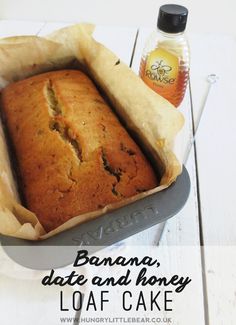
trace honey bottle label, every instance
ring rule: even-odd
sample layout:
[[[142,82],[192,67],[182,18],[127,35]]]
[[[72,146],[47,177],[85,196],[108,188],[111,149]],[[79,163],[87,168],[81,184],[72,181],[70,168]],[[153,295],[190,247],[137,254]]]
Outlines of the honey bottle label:
[[[176,89],[177,81],[179,70],[179,58],[162,48],[157,48],[148,55],[142,76],[143,81],[151,88],[158,93],[164,97],[166,97],[165,94],[169,94],[174,93]]]

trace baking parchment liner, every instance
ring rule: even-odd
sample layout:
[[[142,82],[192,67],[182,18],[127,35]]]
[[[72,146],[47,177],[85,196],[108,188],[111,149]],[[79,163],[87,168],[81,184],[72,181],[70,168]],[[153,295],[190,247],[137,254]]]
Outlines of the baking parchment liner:
[[[161,183],[158,187],[117,203],[111,204],[100,210],[80,215],[71,219],[53,231],[46,233],[35,215],[20,204],[14,177],[14,172],[11,167],[6,137],[0,122],[0,234],[31,240],[45,239],[81,223],[90,220],[110,211],[167,188],[177,177],[181,173],[182,167],[172,150],[175,137],[184,124],[184,119],[181,113],[166,100],[147,87],[141,79],[111,51],[101,44],[95,41],[92,34],[95,27],[90,24],[79,24],[59,30],[48,36],[43,38],[35,36],[22,36],[5,38],[0,40],[0,87],[4,88],[9,83],[37,74],[48,71],[79,66],[85,69],[111,103],[113,107],[125,123],[127,128],[135,135],[140,143],[151,155],[158,170],[161,174]]]

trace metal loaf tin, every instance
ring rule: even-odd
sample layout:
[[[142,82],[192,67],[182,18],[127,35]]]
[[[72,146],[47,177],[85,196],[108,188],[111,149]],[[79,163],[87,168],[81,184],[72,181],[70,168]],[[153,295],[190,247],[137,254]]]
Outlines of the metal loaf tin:
[[[85,223],[43,241],[29,241],[6,236],[1,236],[1,243],[8,256],[18,263],[28,268],[44,270],[48,269],[61,267],[73,263],[78,249],[89,247],[94,247],[94,251],[100,247],[109,246],[137,233],[164,221],[172,217],[180,211],[185,204],[188,198],[190,190],[190,181],[188,173],[184,166],[182,174],[178,177],[176,182],[166,189],[116,210],[108,213],[94,220]]]

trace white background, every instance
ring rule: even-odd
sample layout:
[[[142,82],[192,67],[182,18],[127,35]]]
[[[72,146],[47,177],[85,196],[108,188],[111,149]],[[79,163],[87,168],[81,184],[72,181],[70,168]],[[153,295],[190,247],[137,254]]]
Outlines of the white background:
[[[0,19],[30,20],[47,21],[88,21],[100,24],[131,26],[138,26],[155,27],[156,23],[158,9],[161,4],[166,3],[175,3],[184,5],[188,7],[190,12],[188,27],[189,32],[222,32],[236,35],[236,25],[235,21],[236,5],[236,0],[226,0],[222,1],[216,0],[169,0],[162,1],[154,0],[39,0],[0,0]]]

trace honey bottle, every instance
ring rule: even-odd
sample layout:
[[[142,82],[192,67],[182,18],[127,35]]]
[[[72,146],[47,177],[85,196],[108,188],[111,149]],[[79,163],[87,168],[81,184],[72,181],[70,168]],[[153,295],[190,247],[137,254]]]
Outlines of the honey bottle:
[[[160,7],[157,25],[157,30],[152,33],[148,39],[144,49],[140,65],[139,75],[147,85],[170,102],[176,107],[180,105],[184,97],[189,77],[189,62],[190,56],[188,43],[184,32],[186,27],[188,12],[187,8],[178,5],[168,4]]]

